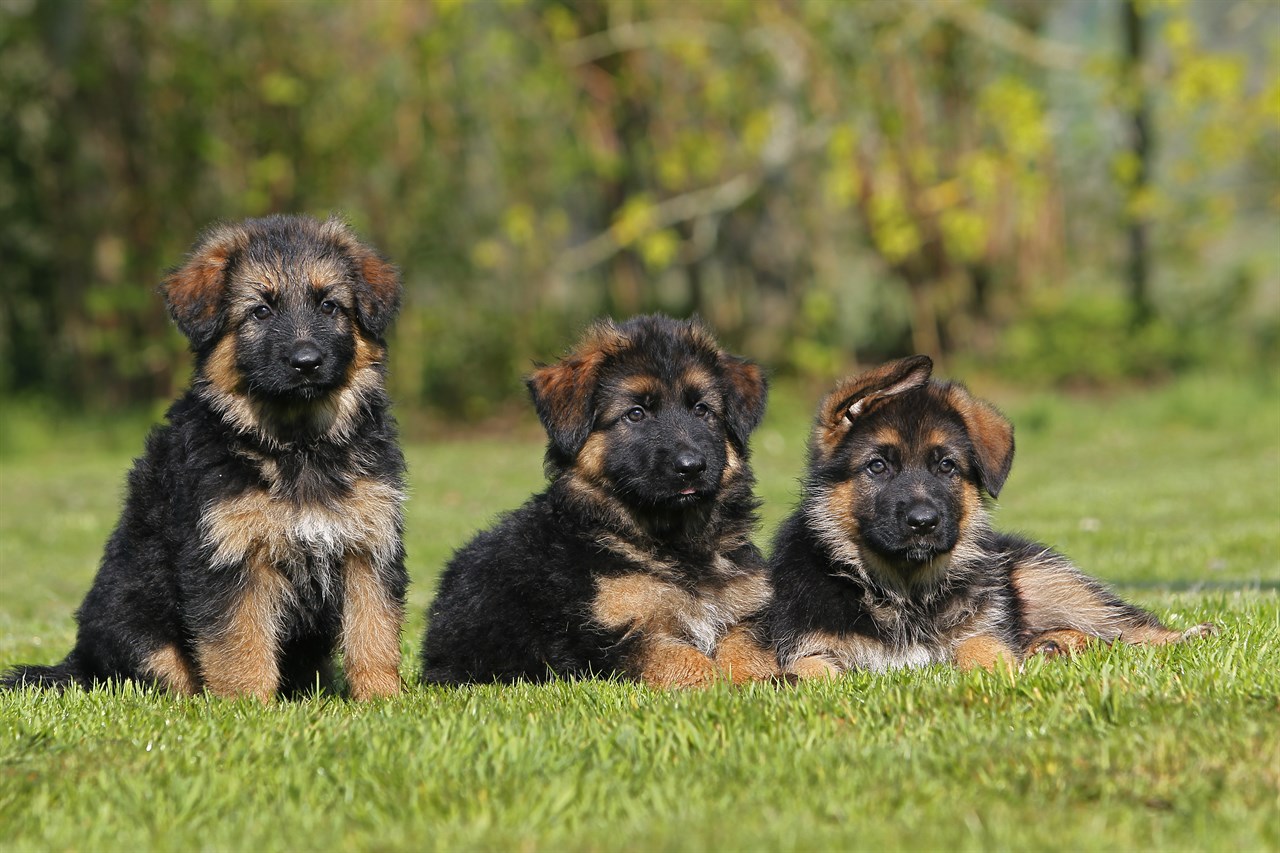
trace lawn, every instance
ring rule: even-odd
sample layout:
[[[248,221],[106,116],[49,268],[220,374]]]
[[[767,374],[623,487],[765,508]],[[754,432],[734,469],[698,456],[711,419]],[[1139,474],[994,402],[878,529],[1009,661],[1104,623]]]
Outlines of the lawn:
[[[1099,648],[1074,661],[1033,662],[1016,678],[936,668],[796,686],[665,694],[629,684],[602,682],[460,689],[413,687],[398,699],[359,705],[332,698],[272,704],[145,695],[126,687],[63,695],[0,693],[0,848],[17,850],[594,849],[1166,848],[1280,849],[1280,391],[1272,380],[1195,378],[1161,387],[1083,398],[988,389],[1018,426],[1018,458],[996,515],[998,524],[1053,544],[1176,626],[1216,620],[1221,636],[1175,648]],[[115,518],[128,461],[141,447],[143,421],[65,422],[24,405],[0,410],[0,665],[57,660],[73,643],[73,614]],[[513,441],[487,429],[479,438],[411,441],[407,542],[412,582],[403,671],[410,678],[436,574],[452,549],[499,511],[519,504],[542,480],[537,430],[526,421],[512,424]],[[763,543],[793,502],[814,393],[783,387],[753,444],[764,507]]]

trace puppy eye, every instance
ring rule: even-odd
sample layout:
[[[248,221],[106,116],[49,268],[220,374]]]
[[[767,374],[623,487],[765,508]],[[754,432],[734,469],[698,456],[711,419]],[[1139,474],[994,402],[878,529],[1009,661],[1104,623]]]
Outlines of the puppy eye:
[[[888,469],[887,463],[883,460],[878,458],[874,458],[866,466],[866,470],[873,475],[879,475],[885,473]]]
[[[699,402],[693,407],[692,412],[697,418],[706,418],[710,413],[710,409],[704,402]]]
[[[273,314],[271,307],[265,304],[260,304],[253,309],[251,313],[254,318],[260,321],[265,320]]]
[[[338,304],[332,300],[325,299],[327,300],[322,301],[319,307],[322,313],[326,315],[331,315],[338,309]]]
[[[955,472],[957,468],[956,462],[950,458],[943,458],[938,464],[939,471],[944,474],[950,474]]]
[[[633,423],[639,422],[645,419],[646,413],[644,407],[636,406],[628,410],[624,415],[624,419]]]

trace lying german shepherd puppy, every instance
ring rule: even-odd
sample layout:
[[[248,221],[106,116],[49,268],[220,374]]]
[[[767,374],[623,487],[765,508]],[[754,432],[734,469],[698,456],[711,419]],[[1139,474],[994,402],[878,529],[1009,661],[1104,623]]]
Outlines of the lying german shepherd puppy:
[[[899,360],[843,381],[820,405],[811,435],[807,478],[802,503],[777,534],[770,570],[776,594],[766,620],[784,670],[801,677],[823,676],[852,669],[880,670],[952,661],[964,668],[1019,664],[1028,654],[1070,652],[1093,639],[1161,645],[1212,632],[1206,623],[1183,633],[1164,627],[1154,615],[1123,601],[1045,546],[991,530],[982,491],[996,498],[1009,473],[1014,455],[1013,426],[996,408],[971,396],[962,385],[929,380],[932,364],[926,356]]]
[[[444,571],[422,648],[424,681],[435,683],[542,680],[555,676],[622,675],[662,687],[703,686],[727,674],[737,681],[776,675],[776,659],[755,636],[752,620],[770,596],[765,562],[751,541],[757,506],[748,459],[748,437],[763,416],[767,389],[759,367],[724,352],[701,324],[648,315],[620,324],[598,322],[568,357],[535,371],[527,384],[549,439],[545,462],[551,485],[458,551]]]
[[[263,699],[331,683],[333,652],[342,651],[346,681],[355,699],[399,692],[400,633],[406,584],[401,533],[404,465],[384,388],[386,348],[383,336],[399,305],[400,283],[395,269],[337,220],[276,216],[213,227],[197,241],[184,264],[168,275],[163,289],[170,313],[196,356],[192,387],[169,408],[166,423],[153,430],[129,477],[126,505],[79,613],[76,646],[59,665],[18,667],[0,679],[0,687],[55,687],[128,679],[187,695],[206,690],[220,696],[252,695]]]

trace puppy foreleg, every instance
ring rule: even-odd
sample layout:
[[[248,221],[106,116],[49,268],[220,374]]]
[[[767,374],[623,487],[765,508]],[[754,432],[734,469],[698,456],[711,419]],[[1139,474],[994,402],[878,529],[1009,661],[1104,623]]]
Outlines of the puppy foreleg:
[[[740,624],[733,627],[719,644],[715,654],[715,662],[728,676],[734,684],[739,684],[776,677],[782,674],[776,656],[773,651],[757,640],[750,625]]]
[[[669,688],[707,687],[720,678],[720,671],[715,662],[694,647],[674,639],[661,638],[648,640],[645,644],[639,669],[640,680],[653,687]]]
[[[801,680],[820,678],[835,678],[839,676],[841,671],[838,667],[825,657],[821,655],[811,655],[797,659],[786,670]]]
[[[955,649],[955,663],[960,669],[968,671],[978,668],[993,672],[999,669],[1011,673],[1020,661],[1016,652],[998,638],[985,634],[968,638],[960,642]]]
[[[398,695],[401,688],[399,673],[400,657],[400,632],[403,619],[403,607],[390,596],[379,582],[373,565],[366,555],[350,555],[344,566],[344,600],[342,614],[342,648],[345,675],[353,698],[360,702],[374,697]]]
[[[1043,632],[1032,639],[1028,645],[1026,653],[1027,657],[1034,655],[1041,655],[1046,657],[1071,656],[1084,651],[1091,642],[1097,642],[1097,638],[1073,629],[1063,629]]]
[[[288,582],[268,560],[253,554],[244,566],[244,581],[229,609],[207,635],[196,639],[196,656],[203,684],[211,692],[223,698],[250,695],[266,701],[274,697],[279,687],[279,635],[283,602],[289,591]]]

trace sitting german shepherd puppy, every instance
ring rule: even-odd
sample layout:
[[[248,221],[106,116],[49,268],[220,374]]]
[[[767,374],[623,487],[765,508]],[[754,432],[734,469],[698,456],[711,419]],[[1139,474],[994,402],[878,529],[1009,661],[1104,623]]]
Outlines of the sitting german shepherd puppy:
[[[768,569],[751,539],[758,504],[748,461],[748,437],[763,416],[767,388],[759,367],[724,352],[701,324],[645,315],[621,324],[597,322],[570,356],[535,371],[527,384],[549,439],[545,460],[550,486],[458,551],[444,571],[423,644],[424,680],[433,683],[541,681],[554,676],[622,675],[663,687],[703,686],[726,674],[739,681],[776,675],[776,659],[754,636],[752,619],[769,599]]]
[[[803,678],[856,669],[882,670],[950,661],[964,668],[1019,664],[1028,654],[1073,652],[1092,639],[1161,645],[1211,633],[1211,624],[1180,632],[1165,627],[1152,614],[1125,602],[1045,546],[991,530],[982,491],[996,498],[1010,471],[1014,452],[1013,427],[992,405],[972,397],[962,385],[929,380],[932,364],[926,356],[899,360],[843,381],[820,405],[811,436],[807,479],[801,505],[778,532],[770,568],[776,594],[767,619],[784,670]]]
[[[193,386],[173,404],[129,474],[127,499],[91,588],[77,614],[79,629],[74,649],[60,664],[18,667],[0,678],[0,687],[83,685],[125,678],[187,696],[205,690],[220,696],[250,695],[264,699],[331,683],[333,652],[340,648],[350,692],[356,700],[399,693],[400,636],[406,581],[401,534],[404,465],[384,385],[386,346],[383,336],[399,306],[401,287],[396,270],[336,219],[275,216],[213,227],[197,241],[184,264],[169,274],[163,287],[169,311],[195,353]]]

